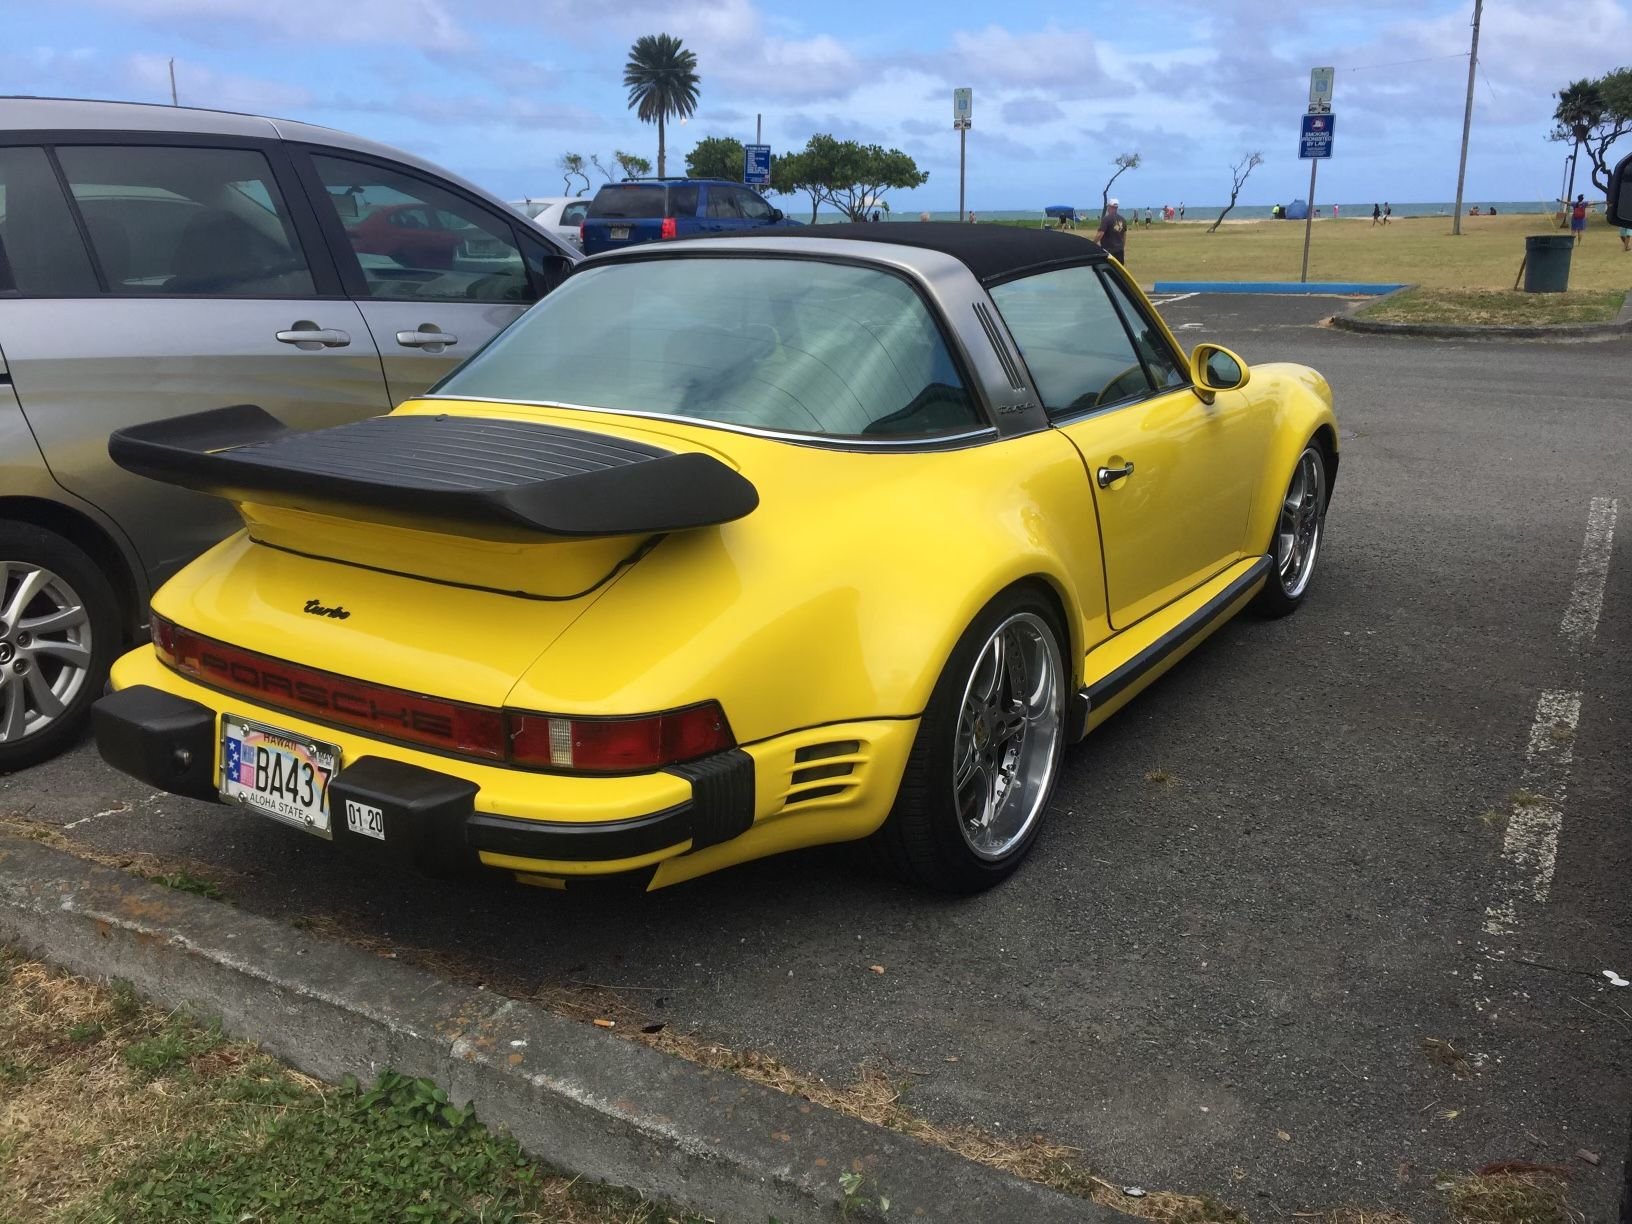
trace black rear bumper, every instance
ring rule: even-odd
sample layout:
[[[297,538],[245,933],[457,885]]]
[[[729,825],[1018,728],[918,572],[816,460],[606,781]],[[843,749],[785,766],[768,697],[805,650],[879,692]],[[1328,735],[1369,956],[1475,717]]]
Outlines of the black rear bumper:
[[[329,783],[331,828],[334,843],[370,854],[409,858],[429,865],[453,867],[475,860],[478,851],[564,862],[607,862],[643,856],[689,842],[692,850],[727,841],[753,824],[754,785],[753,758],[737,748],[670,769],[692,783],[692,798],[671,808],[628,819],[598,822],[532,820],[475,811],[478,786],[458,777],[383,757],[361,756],[342,767]],[[111,765],[159,789],[197,799],[220,801],[214,764],[218,715],[205,705],[147,686],[133,686],[100,699],[92,708],[97,750]],[[383,815],[384,841],[350,831],[346,817],[349,804],[373,807]]]

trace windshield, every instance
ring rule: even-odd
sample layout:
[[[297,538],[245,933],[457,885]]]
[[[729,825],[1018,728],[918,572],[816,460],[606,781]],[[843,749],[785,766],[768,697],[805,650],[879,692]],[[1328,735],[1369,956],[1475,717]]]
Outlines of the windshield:
[[[932,436],[966,430],[983,423],[930,312],[906,280],[878,269],[797,259],[704,257],[623,262],[580,270],[437,388],[437,395],[557,403],[679,417],[768,430],[848,437]]]

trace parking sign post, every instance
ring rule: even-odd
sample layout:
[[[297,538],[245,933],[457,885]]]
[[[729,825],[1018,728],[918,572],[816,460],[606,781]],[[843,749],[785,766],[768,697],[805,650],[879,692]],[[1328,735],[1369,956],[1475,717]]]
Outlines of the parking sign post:
[[[954,116],[954,128],[959,131],[960,143],[959,202],[958,218],[960,223],[965,220],[965,189],[966,137],[967,131],[972,125],[972,88],[957,88],[953,90]]]
[[[1306,201],[1307,208],[1300,283],[1307,283],[1312,225],[1316,207],[1315,197],[1318,167],[1321,160],[1331,157],[1335,120],[1331,107],[1335,68],[1319,66],[1311,71],[1308,112],[1302,117],[1299,151],[1299,158],[1311,161],[1310,182]]]

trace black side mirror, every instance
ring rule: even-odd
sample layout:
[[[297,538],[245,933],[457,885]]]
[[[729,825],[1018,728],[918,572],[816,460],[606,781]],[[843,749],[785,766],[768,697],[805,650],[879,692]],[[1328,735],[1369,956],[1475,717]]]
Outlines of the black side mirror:
[[[1607,210],[1610,223],[1623,228],[1632,228],[1632,154],[1621,160],[1612,174],[1607,199]]]
[[[771,213],[771,219],[775,222],[781,222],[784,218],[784,214],[782,210],[773,207]]]

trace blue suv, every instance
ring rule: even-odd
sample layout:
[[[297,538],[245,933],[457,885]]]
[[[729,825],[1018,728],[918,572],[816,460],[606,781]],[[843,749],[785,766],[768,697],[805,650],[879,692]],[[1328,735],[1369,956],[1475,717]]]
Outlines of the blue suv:
[[[600,188],[589,207],[581,229],[582,249],[587,256],[642,243],[726,231],[743,231],[799,225],[743,184],[723,180],[642,178],[607,184]]]

